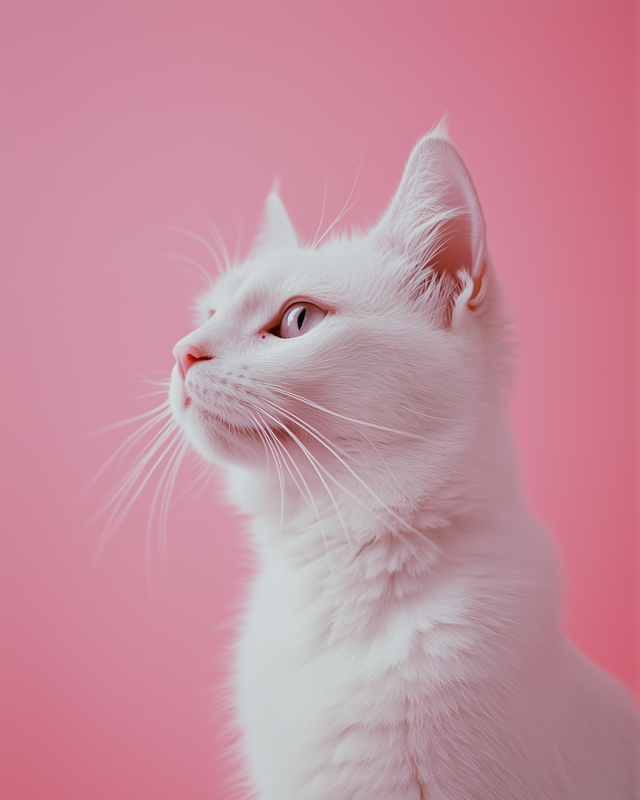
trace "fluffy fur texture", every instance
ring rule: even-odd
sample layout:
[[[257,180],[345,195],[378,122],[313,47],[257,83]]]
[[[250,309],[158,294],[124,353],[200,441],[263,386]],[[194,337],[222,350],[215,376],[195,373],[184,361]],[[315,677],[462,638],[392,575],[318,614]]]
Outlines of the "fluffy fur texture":
[[[549,537],[523,503],[517,461],[503,405],[510,367],[504,305],[486,248],[483,215],[467,171],[441,125],[416,145],[389,210],[369,233],[301,246],[277,193],[268,196],[264,227],[248,260],[225,273],[201,300],[201,325],[179,343],[170,392],[171,410],[189,442],[208,459],[225,465],[232,500],[251,515],[260,568],[246,611],[237,657],[237,708],[255,793],[262,800],[623,800],[638,798],[638,724],[631,700],[620,685],[577,653],[561,634],[557,564]],[[279,335],[284,311],[299,302],[319,321],[291,339]]]

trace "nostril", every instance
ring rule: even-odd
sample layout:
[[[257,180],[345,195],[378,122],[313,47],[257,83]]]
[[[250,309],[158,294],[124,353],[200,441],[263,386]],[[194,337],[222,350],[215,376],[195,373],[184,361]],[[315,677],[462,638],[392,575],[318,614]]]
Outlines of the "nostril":
[[[173,354],[181,376],[184,380],[188,371],[193,364],[198,361],[211,360],[211,357],[204,355],[195,345],[176,345],[173,350]]]

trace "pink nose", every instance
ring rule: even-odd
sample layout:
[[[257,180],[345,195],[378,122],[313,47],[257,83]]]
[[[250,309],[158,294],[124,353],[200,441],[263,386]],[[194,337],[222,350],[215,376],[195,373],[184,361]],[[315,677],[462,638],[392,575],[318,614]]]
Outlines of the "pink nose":
[[[195,362],[205,360],[210,360],[210,357],[203,355],[201,351],[194,345],[176,345],[173,350],[173,354],[181,376],[184,380],[189,369]]]

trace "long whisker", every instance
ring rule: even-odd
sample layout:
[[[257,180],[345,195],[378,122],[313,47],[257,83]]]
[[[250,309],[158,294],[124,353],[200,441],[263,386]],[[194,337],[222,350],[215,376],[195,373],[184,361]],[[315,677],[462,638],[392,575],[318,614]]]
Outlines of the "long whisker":
[[[287,454],[298,474],[305,488],[308,497],[317,519],[326,553],[331,574],[334,575],[330,549],[328,544],[325,527],[311,491],[303,475],[295,461],[273,434],[273,440],[278,443],[283,453]],[[282,423],[263,409],[259,409],[262,413],[269,417],[279,425],[294,439],[297,438]]]
[[[122,500],[141,474],[149,462],[166,442],[170,438],[176,427],[175,422],[171,419],[153,438],[143,449],[130,469],[118,486],[111,494],[103,506],[98,515],[105,513],[107,509],[115,504],[117,506]]]
[[[322,483],[335,509],[346,537],[348,543],[351,544],[351,540],[349,536],[347,528],[339,508],[333,495],[317,467],[317,461],[299,439],[282,421],[277,419],[267,412],[263,410],[263,412],[283,428],[288,435],[293,439],[308,459]]]
[[[117,458],[123,459],[136,443],[151,429],[158,424],[169,415],[168,411],[157,414],[157,416],[148,421],[124,440],[98,471],[88,482],[82,491],[80,496],[84,496],[88,491],[104,473]],[[153,442],[171,422],[166,422],[161,430],[155,434],[151,441]]]
[[[322,438],[325,444],[330,446],[340,453],[346,458],[353,458],[353,456],[337,446],[334,442],[330,441],[327,437],[300,417],[292,412],[288,411],[281,406],[270,400],[265,400],[271,407],[284,414],[290,419],[303,427],[307,432],[312,433],[317,437]],[[374,443],[363,432],[363,435],[376,452],[401,491],[405,494],[403,489],[397,478],[383,457]],[[358,449],[362,456],[362,451],[358,448]]]
[[[316,242],[313,246],[317,247],[332,229],[339,221],[350,209],[353,205],[349,205],[358,180],[362,163],[364,147],[362,147],[358,168],[352,188],[346,201],[341,211],[333,222]],[[355,203],[357,201],[357,197]]]
[[[220,272],[225,271],[222,262],[221,262],[218,254],[211,244],[203,237],[195,233],[179,227],[171,226],[167,226],[168,229],[189,237],[197,241],[204,246],[213,258],[217,265]]]
[[[224,261],[225,271],[228,272],[231,268],[231,264],[229,254],[224,240],[219,231],[211,219],[205,214],[209,230],[213,236]]]
[[[326,230],[316,243],[316,248],[322,241],[330,232],[335,226],[353,207],[356,203],[359,198],[356,198],[350,205],[343,209],[340,213],[336,218]]]
[[[356,460],[354,456],[338,446],[308,422],[292,412],[288,411],[281,406],[268,399],[267,401],[272,407],[283,413],[287,414],[292,421],[295,421],[322,438],[329,445],[346,458],[350,458]],[[393,471],[386,461],[373,441],[362,430],[361,434],[376,452],[389,473],[391,478],[402,492],[404,495],[404,490]],[[361,457],[368,461],[365,453],[356,445],[356,446]]]
[[[290,461],[295,470],[297,471],[300,478],[302,479],[298,466],[293,458],[268,425],[265,425],[265,431],[273,442],[274,446],[279,449],[282,455],[282,462],[299,493],[305,502],[308,508],[313,508],[308,497],[303,491],[296,477],[289,466],[287,460]],[[259,412],[256,406],[256,410]]]
[[[280,534],[282,534],[284,523],[284,482],[282,468],[277,453],[269,441],[264,432],[262,423],[257,419],[253,413],[249,410],[249,414],[254,423],[265,448],[265,452],[270,451],[277,471],[279,481],[281,498],[280,519]]]
[[[266,458],[266,474],[269,478],[272,458],[275,464],[274,454],[270,447],[270,443],[267,443],[264,437],[260,422],[250,413],[250,415],[256,427],[256,430],[262,442]]]
[[[283,456],[281,462],[287,470],[294,484],[309,508],[312,508],[309,500],[302,490],[286,459],[288,459],[296,470],[302,480],[302,476],[298,467],[291,455],[282,444],[268,425],[263,421],[264,426],[263,430],[275,447],[279,449]],[[251,403],[251,406],[260,416],[262,411],[257,405]]]
[[[198,276],[202,277],[210,287],[215,278],[207,271],[205,267],[195,260],[185,255],[177,253],[163,253],[161,257],[177,259],[184,262],[196,268]]]
[[[275,410],[283,414],[293,422],[299,425],[305,430],[310,433],[316,438],[320,437],[323,441],[324,445],[328,447],[333,454],[334,450],[340,453],[346,458],[350,458],[357,461],[353,454],[349,453],[338,446],[305,420],[270,400],[264,399]],[[380,454],[377,448],[365,434],[362,434],[376,451],[393,479],[398,485],[400,489],[402,489],[396,477],[386,462]],[[358,451],[362,457],[366,457],[358,447]]]
[[[177,433],[160,455],[138,487],[126,503],[124,501],[124,497],[121,497],[111,513],[103,532],[96,557],[100,555],[113,532],[117,529],[128,512],[162,461],[178,439],[180,438],[181,434]]]
[[[175,480],[175,474],[174,467],[177,463],[178,468],[185,450],[188,446],[188,442],[184,441],[171,455],[166,463],[161,476],[156,486],[150,506],[147,523],[147,548],[149,551],[150,545],[150,539],[154,516],[156,507],[162,492],[162,498],[159,507],[159,513],[158,517],[159,521],[161,538],[162,538],[163,526],[166,528],[166,515],[163,522],[163,513],[166,514],[165,501],[166,500],[165,493],[168,483],[172,489],[172,480]]]
[[[151,392],[136,396],[136,399],[140,399],[155,396],[162,395],[166,396],[169,386],[168,384],[161,389],[157,391]]]
[[[169,507],[177,478],[179,469],[189,446],[187,441],[183,441],[176,452],[177,454],[173,462],[167,483],[166,483],[162,501],[159,513],[161,553],[165,571],[168,575],[167,552],[167,540],[168,518]]]
[[[292,412],[288,411],[278,404],[271,400],[265,399],[265,400],[272,408],[285,414],[293,421],[306,426],[318,436],[324,439],[327,443],[331,445],[346,458],[353,457],[344,450],[328,440],[323,434],[300,417]]]
[[[155,489],[149,509],[145,538],[145,558],[148,582],[151,586],[151,541],[153,522],[156,506],[169,471],[180,449],[173,452],[166,463]]]
[[[164,418],[166,421],[162,425],[159,431],[156,432],[142,449],[136,456],[136,461],[138,460],[154,447],[154,443],[159,442],[164,435],[174,427],[174,420],[170,417],[163,416],[162,418],[156,421],[150,421],[139,428],[138,432],[132,435],[131,440],[128,444],[126,439],[124,443],[128,445],[119,454],[118,462],[119,466],[123,463],[128,454],[138,442],[141,439],[150,431],[154,424],[159,424]],[[120,448],[115,451],[114,456],[118,454]]]
[[[315,234],[310,247],[311,250],[315,249],[318,237],[323,223],[326,205],[327,191],[327,178],[325,178],[325,183],[323,201],[322,210],[320,220]]]
[[[306,428],[302,425],[303,428],[335,457],[363,487],[376,501],[382,509],[403,526],[414,533],[421,535],[419,531],[388,507],[352,468],[325,442],[312,431]],[[364,504],[340,483],[325,469],[321,463],[316,460],[317,465],[327,476],[331,480],[345,493],[361,505]],[[293,437],[296,438],[281,421],[273,417],[274,421],[281,426]]]
[[[145,383],[149,384],[153,386],[165,387],[167,389],[169,388],[171,383],[171,379],[164,377],[158,380],[155,380],[146,375],[145,375],[129,365],[127,365],[128,370],[138,377]],[[160,374],[167,375],[164,371]]]
[[[261,385],[272,390],[289,397],[330,415],[352,423],[369,427],[420,441],[429,442],[427,438],[416,434],[391,428],[374,423],[356,419],[339,413],[311,401],[306,398],[286,390],[278,386],[261,382]]]
[[[158,415],[158,419],[167,415],[170,413],[169,401],[166,401],[159,406],[151,410],[127,419],[101,428],[89,434],[87,438],[93,438],[105,432],[116,429],[148,417],[152,415]]]

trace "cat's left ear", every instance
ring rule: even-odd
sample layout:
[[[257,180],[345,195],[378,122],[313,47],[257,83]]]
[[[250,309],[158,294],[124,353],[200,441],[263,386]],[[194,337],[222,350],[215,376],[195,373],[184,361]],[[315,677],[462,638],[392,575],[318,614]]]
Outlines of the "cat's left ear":
[[[450,141],[444,127],[440,126],[416,145],[406,166],[400,186],[387,211],[374,232],[385,243],[403,256],[404,269],[409,273],[406,277],[414,294],[429,293],[437,283],[440,295],[451,294],[457,288],[465,296],[466,304],[472,308],[480,304],[485,293],[488,257],[485,239],[485,223],[475,187],[461,157]]]
[[[262,222],[255,243],[255,249],[262,251],[270,249],[280,249],[298,247],[298,239],[294,228],[276,188],[267,196]]]

